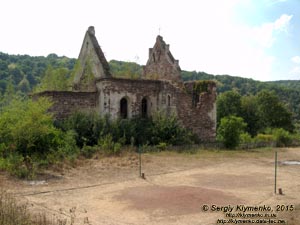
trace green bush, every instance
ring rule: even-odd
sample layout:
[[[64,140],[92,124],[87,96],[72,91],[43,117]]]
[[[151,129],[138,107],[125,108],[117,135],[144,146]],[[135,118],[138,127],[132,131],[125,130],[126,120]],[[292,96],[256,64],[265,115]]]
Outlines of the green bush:
[[[112,141],[116,143],[120,143],[122,145],[143,145],[145,144],[156,145],[161,142],[165,142],[169,145],[176,145],[189,144],[194,142],[194,136],[180,125],[175,115],[167,116],[160,113],[155,114],[152,118],[143,118],[137,117],[130,119],[125,119],[111,120],[109,116],[101,117],[94,113],[77,112],[64,121],[63,123],[58,126],[65,130],[73,130],[77,133],[76,140],[77,145],[81,148],[85,145],[92,146],[96,145],[99,138],[104,138],[108,135],[111,135]]]
[[[157,146],[156,144],[156,148],[160,150],[161,151],[162,151],[166,150],[167,146],[167,143],[164,142],[160,142]]]
[[[153,123],[151,135],[151,144],[157,145],[158,144],[162,142],[165,142],[166,144],[173,145],[178,145],[189,144],[193,143],[194,136],[188,131],[180,125],[178,120],[176,116],[174,115],[167,116],[161,113],[156,113],[153,117]]]
[[[52,115],[47,112],[51,104],[47,99],[41,98],[35,102],[29,99],[15,99],[8,105],[2,108],[0,115],[0,154],[1,168],[6,170],[11,174],[21,178],[34,178],[38,168],[57,162],[76,154],[78,150],[75,139],[75,132],[70,131],[64,132],[54,126]]]
[[[114,142],[111,134],[109,134],[107,135],[99,138],[98,145],[103,149],[105,153],[109,154],[113,154],[115,155],[120,153],[122,145],[118,142]]]
[[[246,132],[245,132],[241,134],[240,135],[240,143],[243,144],[247,144],[253,142],[253,140],[250,134]]]
[[[65,160],[69,160],[73,161],[79,154],[79,149],[77,145],[76,144],[76,139],[75,139],[77,135],[73,130],[72,130],[65,132],[61,132],[60,143],[57,149],[51,149],[51,150],[47,155],[45,160],[40,159],[39,164],[42,165],[48,166],[50,164],[56,164],[61,162]]]
[[[10,174],[16,176],[20,178],[27,178],[25,177],[29,176],[29,172],[27,168],[25,167],[24,162],[24,157],[18,154],[15,153],[10,155],[6,158],[3,164],[4,168],[3,169],[7,170]]]
[[[275,130],[274,128],[272,132],[275,138],[276,142],[276,146],[281,147],[287,146],[291,145],[292,141],[292,135],[287,131],[282,128],[276,128]]]
[[[260,133],[256,135],[255,140],[257,142],[271,142],[275,141],[275,137],[271,134],[262,134]]]
[[[92,146],[97,144],[97,141],[99,136],[101,132],[105,132],[110,126],[110,122],[108,117],[101,118],[95,113],[77,112],[73,114],[60,124],[57,126],[65,131],[72,130],[76,132],[76,141],[77,145],[81,148],[85,145],[87,145]]]
[[[151,143],[151,139],[153,136],[152,130],[153,124],[152,118],[148,118],[136,117],[134,118],[125,120],[121,120],[119,121],[120,127],[119,125],[121,135],[126,138],[126,144],[133,144],[137,146],[142,145],[149,144]],[[123,125],[126,124],[126,126]]]
[[[218,140],[222,142],[226,148],[236,148],[239,144],[241,140],[240,138],[241,134],[245,131],[246,125],[241,117],[231,116],[227,116],[229,117],[224,117],[222,118],[218,129],[218,133],[217,136]]]
[[[61,131],[54,127],[52,115],[46,112],[52,104],[45,99],[40,98],[38,101],[26,100],[14,100],[7,106],[2,109],[0,116],[0,143],[3,143],[6,147],[5,151],[2,144],[2,154],[7,154],[7,151],[16,152],[24,156],[36,154],[45,154],[51,149],[59,147]]]
[[[82,153],[80,154],[86,158],[92,158],[95,153],[97,152],[99,147],[97,146],[85,146],[87,145],[83,146],[80,152]]]

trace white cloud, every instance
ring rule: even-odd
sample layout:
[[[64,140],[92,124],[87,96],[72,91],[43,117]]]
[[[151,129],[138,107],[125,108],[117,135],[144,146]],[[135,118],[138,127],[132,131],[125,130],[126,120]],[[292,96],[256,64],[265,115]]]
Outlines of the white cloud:
[[[252,27],[243,25],[229,24],[226,26],[216,29],[216,33],[212,36],[212,32],[207,35],[203,32],[197,37],[201,42],[198,41],[196,48],[198,49],[198,55],[195,55],[194,60],[190,60],[191,65],[187,67],[191,68],[192,66],[199,65],[202,71],[215,74],[226,74],[247,77],[259,80],[274,80],[273,65],[277,59],[266,50],[273,47],[277,39],[281,35],[286,31],[293,16],[284,14],[272,22],[268,23],[264,23],[259,26]],[[191,42],[196,44],[196,40]],[[196,50],[191,47],[190,49]],[[184,65],[183,68],[187,68]]]
[[[300,56],[295,56],[291,58],[291,61],[297,64],[300,64]]]
[[[251,28],[249,32],[250,32],[249,36],[252,36],[253,40],[263,47],[269,48],[272,47],[276,39],[276,35],[281,32],[287,32],[290,22],[291,18],[292,20],[293,15],[289,15],[283,14],[275,21],[271,23],[265,23],[258,27]]]
[[[283,14],[284,15],[280,15],[282,16],[274,22],[274,29],[277,30],[283,31],[287,31],[287,29],[289,25],[291,18],[292,20],[293,15],[289,15]]]

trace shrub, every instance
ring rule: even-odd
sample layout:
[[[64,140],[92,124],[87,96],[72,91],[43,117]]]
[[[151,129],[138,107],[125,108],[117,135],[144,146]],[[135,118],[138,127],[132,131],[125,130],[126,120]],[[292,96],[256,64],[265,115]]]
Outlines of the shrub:
[[[82,147],[86,145],[92,146],[97,144],[97,141],[99,136],[101,132],[103,132],[110,127],[110,123],[109,118],[105,117],[104,118],[100,118],[96,113],[76,112],[73,114],[60,124],[59,123],[59,127],[66,131],[68,130],[72,130],[76,132],[76,140],[77,146]]]
[[[243,144],[247,144],[253,142],[253,139],[252,139],[250,134],[246,132],[245,132],[241,134],[240,135],[240,143]]]
[[[156,148],[157,148],[161,151],[162,151],[166,150],[167,146],[168,145],[164,142],[160,142],[157,146],[156,144]]]
[[[238,146],[241,140],[240,141],[240,136],[244,131],[245,127],[246,129],[246,124],[241,117],[231,116],[227,116],[229,117],[223,117],[221,120],[220,127],[219,125],[217,137],[219,141],[223,142],[225,147],[228,148],[234,148]]]
[[[292,141],[292,137],[290,133],[282,128],[276,128],[275,130],[274,128],[272,132],[275,138],[276,142],[276,146],[281,147],[287,146],[291,145]]]
[[[11,174],[21,178],[34,178],[37,171],[38,167],[47,165],[50,163],[56,163],[61,160],[72,155],[75,155],[78,150],[75,139],[75,132],[70,131],[64,132],[54,126],[52,115],[47,112],[51,104],[47,99],[40,98],[39,100],[35,101],[24,99],[16,99],[2,109],[0,116],[0,141],[1,142],[0,148],[1,168],[6,170]]]
[[[137,117],[130,119],[125,119],[111,120],[109,116],[101,117],[94,113],[77,112],[64,121],[60,126],[63,130],[73,130],[77,133],[76,140],[77,145],[81,148],[85,145],[92,146],[96,145],[99,138],[105,139],[107,135],[111,135],[112,142],[119,143],[122,145],[129,144],[137,146],[147,144],[156,145],[161,142],[165,142],[170,145],[176,145],[189,144],[194,142],[194,136],[180,125],[175,115],[167,116],[160,113],[155,114],[152,118],[143,118]]]
[[[160,142],[164,142],[167,144],[172,145],[176,145],[191,144],[193,141],[193,135],[179,124],[179,122],[177,118],[174,114],[172,115],[167,116],[162,113],[156,113],[153,117],[153,121],[151,143],[155,145],[159,144]]]
[[[15,100],[10,104],[2,109],[0,116],[0,142],[6,146],[5,151],[2,144],[2,153],[7,154],[8,151],[16,152],[24,156],[36,154],[44,154],[51,149],[58,147],[60,140],[59,141],[61,131],[53,126],[53,119],[51,114],[47,113],[47,111],[52,104],[46,99],[41,98],[37,101],[27,100]]]
[[[83,146],[80,152],[82,153],[80,154],[87,158],[92,158],[95,153],[97,152],[99,147],[97,146],[85,146],[87,145]]]
[[[103,137],[100,137],[99,142],[98,140],[98,145],[103,149],[105,153],[110,154],[119,154],[122,146],[119,142],[114,142],[111,134],[109,134]]]
[[[271,134],[263,134],[260,133],[255,137],[255,141],[258,142],[271,142],[275,141],[275,137]]]
[[[49,164],[56,164],[61,162],[64,160],[73,160],[77,157],[79,153],[79,149],[77,145],[76,144],[76,139],[75,139],[77,135],[73,130],[72,130],[65,132],[61,132],[60,142],[59,147],[50,151],[45,158],[47,159],[43,161],[43,160],[40,159],[39,163],[41,164],[39,165],[45,164],[46,166]]]

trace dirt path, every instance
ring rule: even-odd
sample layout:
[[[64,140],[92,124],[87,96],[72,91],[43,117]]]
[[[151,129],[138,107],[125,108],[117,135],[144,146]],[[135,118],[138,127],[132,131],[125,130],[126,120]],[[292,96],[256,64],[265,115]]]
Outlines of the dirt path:
[[[287,166],[279,163],[278,170],[278,187],[282,188],[284,195],[274,195],[274,152],[270,150],[254,152],[206,152],[193,155],[171,153],[149,154],[143,154],[142,168],[146,176],[145,180],[138,177],[138,155],[129,154],[120,158],[116,157],[86,161],[82,166],[70,169],[61,174],[52,174],[45,180],[34,183],[19,181],[0,175],[1,186],[12,192],[21,199],[26,200],[34,211],[45,211],[50,215],[56,214],[70,219],[71,215],[76,215],[75,223],[80,224],[88,221],[92,224],[135,224],[139,225],[148,224],[164,225],[173,224],[209,225],[217,223],[217,219],[228,219],[222,211],[215,212],[213,205],[221,207],[234,207],[233,213],[238,205],[253,206],[262,206],[271,207],[277,219],[285,220],[290,224],[300,224],[300,165]],[[279,149],[279,161],[294,160],[300,161],[300,149]],[[277,205],[294,206],[294,210],[288,213],[286,209],[279,212],[275,211]],[[203,205],[209,205],[209,211],[203,211]]]

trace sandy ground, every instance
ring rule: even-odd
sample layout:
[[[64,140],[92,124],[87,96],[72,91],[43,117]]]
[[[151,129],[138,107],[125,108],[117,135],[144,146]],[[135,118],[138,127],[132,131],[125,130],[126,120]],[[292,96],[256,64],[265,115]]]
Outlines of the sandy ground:
[[[222,224],[234,224],[234,221],[224,221],[231,219],[244,220],[250,218],[226,217],[225,207],[233,208],[232,213],[236,214],[239,212],[237,206],[261,206],[270,207],[271,211],[263,211],[264,218],[273,220],[279,224],[300,225],[300,165],[285,165],[280,162],[291,160],[300,161],[300,149],[292,148],[288,149],[277,149],[279,162],[277,188],[283,189],[283,195],[274,195],[274,150],[259,150],[246,152],[222,151],[205,151],[195,154],[164,153],[142,154],[142,170],[145,174],[146,179],[139,178],[139,162],[137,154],[132,153],[119,157],[115,157],[86,160],[79,167],[66,169],[62,172],[50,172],[37,181],[22,181],[14,179],[4,174],[0,174],[1,187],[13,193],[21,201],[25,201],[33,212],[46,212],[49,216],[66,218],[70,221],[72,216],[75,220],[75,224],[134,225],[153,224],[157,225],[180,224],[201,225]],[[242,224],[264,224],[256,219],[263,219],[256,216],[251,223]],[[248,216],[258,212],[245,211]],[[208,205],[208,211],[203,210],[204,205]],[[218,206],[219,211],[212,211]],[[265,214],[268,214],[269,218],[265,218]],[[218,223],[217,219],[224,219]]]

